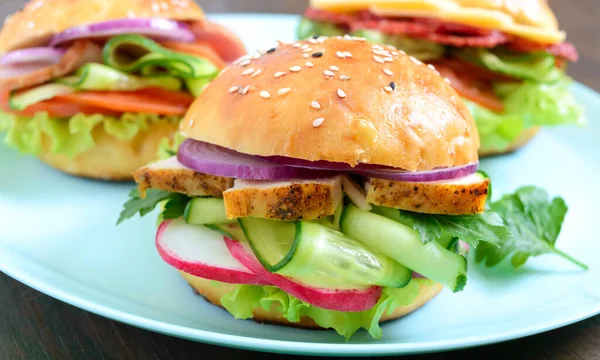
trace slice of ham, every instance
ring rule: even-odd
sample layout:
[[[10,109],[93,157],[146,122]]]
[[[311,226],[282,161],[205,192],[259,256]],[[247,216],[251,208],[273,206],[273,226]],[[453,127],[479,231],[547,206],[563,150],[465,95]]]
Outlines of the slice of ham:
[[[339,13],[309,7],[305,12],[304,17],[316,21],[325,22],[339,26],[345,31],[353,31],[361,29],[368,29],[377,30],[389,35],[402,35],[427,40],[441,44],[459,47],[481,47],[490,48],[500,45],[504,45],[516,52],[528,52],[540,50],[545,50],[561,59],[574,62],[578,60],[578,53],[574,46],[567,42],[551,45],[534,42],[526,39],[508,35],[499,31],[484,29],[428,18],[412,18],[406,17],[389,18],[376,16],[368,11],[362,11],[351,13]]]
[[[196,42],[210,47],[226,62],[231,62],[246,54],[246,49],[240,38],[234,33],[223,25],[222,25],[205,20],[203,21],[197,21],[191,25],[191,29],[196,37]]]
[[[0,78],[0,88],[10,91],[38,85],[59,77],[66,75],[74,71],[84,64],[94,62],[102,62],[102,51],[101,47],[90,41],[81,40],[74,43],[67,51],[58,63],[33,70],[30,72],[16,76]]]

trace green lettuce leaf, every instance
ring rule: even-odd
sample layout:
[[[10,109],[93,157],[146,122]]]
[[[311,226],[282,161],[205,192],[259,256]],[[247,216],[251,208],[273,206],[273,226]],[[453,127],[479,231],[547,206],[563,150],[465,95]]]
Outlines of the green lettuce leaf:
[[[99,114],[88,115],[79,114],[67,119],[50,118],[46,112],[38,112],[32,117],[14,115],[0,111],[0,132],[5,132],[4,143],[26,154],[38,154],[42,149],[42,137],[47,136],[52,144],[51,148],[52,152],[73,157],[94,147],[93,130],[98,126],[103,126],[104,131],[109,135],[124,141],[130,140],[137,135],[139,131],[147,129],[150,124],[179,122],[180,116],[165,116],[149,114],[125,113],[118,117]]]
[[[266,310],[277,309],[289,322],[298,322],[302,316],[312,318],[320,327],[333,329],[347,340],[357,331],[363,327],[374,339],[380,339],[383,333],[379,323],[380,318],[385,314],[390,314],[399,307],[409,305],[418,296],[421,285],[432,284],[430,279],[413,279],[406,287],[399,289],[385,288],[381,297],[376,305],[369,310],[358,312],[343,312],[323,309],[311,305],[298,299],[275,286],[238,285],[232,290],[221,297],[221,305],[237,319],[247,319],[252,317],[252,310],[259,308]]]
[[[483,243],[475,249],[476,262],[483,262],[486,266],[491,267],[496,265],[506,258],[510,256],[512,265],[517,268],[525,264],[529,257],[550,253],[560,255],[580,267],[587,270],[587,266],[556,248],[555,245],[568,209],[563,199],[559,197],[549,200],[549,195],[545,190],[530,186],[517,189],[515,193],[505,195],[499,200],[489,205],[490,209],[500,215],[513,236],[494,246]]]
[[[173,136],[173,138],[167,137],[161,139],[158,145],[157,156],[158,160],[163,160],[171,157],[176,155],[179,148],[181,144],[186,138],[177,131]]]

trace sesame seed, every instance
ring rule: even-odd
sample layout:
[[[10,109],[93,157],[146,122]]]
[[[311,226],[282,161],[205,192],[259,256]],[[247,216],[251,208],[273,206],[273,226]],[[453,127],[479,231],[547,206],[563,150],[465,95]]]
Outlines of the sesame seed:
[[[248,65],[252,62],[251,61],[250,59],[246,59],[239,63],[239,65],[243,67]]]
[[[339,71],[340,69],[336,66],[335,65],[331,65],[329,68],[330,70],[335,71]]]
[[[316,39],[320,37],[317,35],[315,35],[310,38],[312,39]]]
[[[383,50],[382,46],[378,44],[374,44],[373,43],[372,48],[375,49]]]
[[[430,64],[427,65],[427,66],[430,70],[435,71],[436,71],[436,69],[434,65]]]
[[[189,126],[193,126],[194,124],[194,120],[192,119],[190,119],[189,124]]]
[[[410,56],[410,60],[417,65],[421,65],[422,63],[421,61],[417,59],[412,56]]]
[[[271,98],[270,97],[270,93],[267,91],[264,90],[260,92],[260,97],[264,98],[265,99]]]
[[[318,127],[322,125],[324,121],[324,118],[319,118],[315,119],[312,123],[313,127]]]
[[[228,89],[229,93],[232,93],[238,91],[239,86],[234,86]]]
[[[303,58],[308,58],[311,56],[307,53],[304,53],[303,56]]]
[[[384,63],[384,60],[380,57],[376,55],[374,55],[373,58],[376,62],[380,63]]]
[[[250,56],[248,55],[244,55],[240,57],[233,62],[234,65],[240,64],[242,62],[250,58]]]
[[[248,75],[254,72],[256,70],[253,68],[249,68],[245,70],[241,73],[243,76]]]
[[[250,89],[250,85],[246,85],[248,86],[245,86],[242,90],[241,94],[245,94],[248,93],[249,89]]]
[[[383,60],[387,62],[392,62],[393,60],[393,58],[391,57],[384,57]]]
[[[346,56],[344,57],[351,58],[352,58],[352,54],[350,52],[346,51],[342,53]]]
[[[305,66],[310,68],[314,67],[314,64],[312,62],[308,62],[308,60],[305,64]]]
[[[266,51],[268,52],[265,52],[269,54],[272,53],[276,51],[276,48],[272,48]]]
[[[347,40],[351,39],[352,38],[349,34],[345,34],[343,38]]]
[[[312,101],[311,104],[310,104],[312,108],[317,109],[321,109],[321,105],[316,101]]]
[[[346,93],[342,90],[338,88],[337,90],[337,94],[340,98],[344,98],[346,97]]]
[[[327,37],[323,36],[322,36],[317,39],[318,43],[324,43],[324,41],[325,41]]]
[[[345,58],[345,56],[343,52],[339,51],[337,51],[336,54],[337,57],[341,58]]]
[[[324,73],[325,76],[331,77],[335,76],[335,72],[334,74],[333,72],[329,70],[325,70]]]
[[[396,86],[394,82],[390,82],[389,86],[393,89],[391,90],[395,90]]]
[[[275,78],[278,78],[288,73],[286,72],[276,72],[274,75]]]
[[[313,44],[318,44],[318,43],[317,39],[313,38],[312,38],[308,41]]]
[[[352,38],[354,41],[365,42],[366,40],[367,39],[363,37],[359,37],[353,36]]]
[[[308,53],[308,52],[312,51],[312,47],[311,49],[310,47],[302,50],[304,53]]]
[[[255,54],[252,58],[252,59],[256,60],[260,58],[261,55],[259,53]]]
[[[347,81],[345,80],[350,80],[351,78],[350,76],[342,75],[340,75],[340,80]]]
[[[399,56],[399,53],[397,51],[393,51],[392,54],[395,56]]]
[[[303,49],[308,49],[309,47],[309,45],[307,44],[305,44],[301,46],[301,49],[305,50]]]
[[[282,88],[278,90],[278,94],[280,95],[284,95],[290,92],[291,90],[291,88]]]
[[[323,53],[321,52],[315,52],[317,53],[313,53],[312,56],[312,57],[317,58],[322,57],[323,55]]]
[[[406,55],[406,52],[402,50],[399,50],[398,52],[403,55]]]
[[[393,76],[394,73],[391,70],[387,69],[386,70],[384,67],[383,72],[386,74],[390,76]]]
[[[296,48],[300,48],[302,45],[299,43],[294,43],[292,46]]]
[[[293,66],[288,69],[293,72],[297,72],[301,70],[302,69],[301,66]]]
[[[374,48],[373,47],[372,52],[377,55],[382,55],[384,54],[383,51],[382,51],[378,49]]]
[[[258,69],[250,76],[253,78],[257,76],[261,73],[262,73],[262,69]]]
[[[447,83],[451,84],[451,80],[448,78],[444,78],[444,79]]]
[[[394,90],[389,86],[387,86],[385,87],[384,88],[385,91],[390,93],[391,92]]]

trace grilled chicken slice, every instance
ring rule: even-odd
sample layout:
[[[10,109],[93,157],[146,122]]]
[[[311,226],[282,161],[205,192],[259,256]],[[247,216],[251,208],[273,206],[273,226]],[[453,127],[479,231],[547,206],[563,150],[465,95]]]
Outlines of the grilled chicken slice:
[[[232,219],[249,216],[285,220],[312,220],[335,214],[336,209],[342,200],[341,178],[338,176],[319,179],[288,181],[259,181],[236,179],[234,183],[234,187],[223,192],[227,218]]]
[[[404,182],[371,178],[367,182],[367,202],[377,205],[409,211],[431,214],[456,215],[483,213],[488,192],[489,180],[478,173],[466,177],[450,181],[428,182]]]
[[[46,66],[28,73],[16,76],[0,78],[0,89],[7,91],[15,90],[41,84],[51,80],[68,74],[76,70],[81,66],[87,63],[102,61],[102,51],[101,47],[90,41],[77,41],[69,48],[58,63]]]
[[[222,192],[233,186],[233,179],[231,178],[210,175],[201,173],[186,167],[179,162],[175,155],[171,158],[154,163],[138,170],[133,174],[135,180],[139,185],[141,195],[144,196],[145,190],[149,188],[154,188],[172,192],[182,193],[191,196],[203,196],[222,197]]]

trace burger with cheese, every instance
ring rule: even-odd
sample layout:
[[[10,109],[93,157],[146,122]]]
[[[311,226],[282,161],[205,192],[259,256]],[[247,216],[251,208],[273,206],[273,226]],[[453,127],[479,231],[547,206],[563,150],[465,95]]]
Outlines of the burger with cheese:
[[[476,0],[396,0],[389,1],[348,0],[312,0],[298,27],[298,37],[303,39],[311,36],[348,34],[365,37],[371,42],[389,44],[430,65],[448,80],[463,99],[476,121],[481,141],[480,156],[508,152],[526,144],[538,131],[540,126],[585,123],[582,109],[569,92],[570,78],[564,74],[567,64],[578,59],[577,51],[572,44],[565,42],[565,33],[559,30],[557,20],[545,0],[496,1]],[[391,57],[388,51],[380,51],[376,56],[384,62]]]
[[[167,149],[175,142],[174,135],[180,120],[193,100],[227,63],[246,53],[244,47],[236,36],[222,27],[205,19],[203,12],[192,0],[32,0],[20,11],[7,18],[0,33],[0,132],[5,132],[4,143],[24,153],[35,155],[51,166],[71,174],[93,178],[117,180],[130,179],[134,170],[156,159],[159,148]]]
[[[491,265],[510,254],[523,239],[539,230],[540,224],[533,219],[562,222],[561,208],[552,208],[551,214],[532,217],[515,211],[525,204],[526,211],[547,211],[546,197],[530,189],[491,208],[485,204],[490,190],[488,178],[478,170],[479,139],[475,123],[458,94],[436,71],[387,45],[373,45],[358,37],[316,37],[291,44],[283,44],[259,54],[243,57],[222,72],[193,103],[180,125],[180,132],[186,138],[175,156],[143,167],[133,174],[139,186],[126,203],[118,223],[138,213],[145,215],[161,204],[160,224],[156,236],[156,246],[161,257],[181,274],[196,291],[212,303],[229,311],[236,318],[311,328],[333,328],[347,339],[361,327],[378,339],[382,333],[379,322],[404,316],[434,298],[444,287],[453,292],[461,291],[467,283],[466,252],[470,246],[489,244],[487,252],[479,255]],[[511,225],[532,228],[513,242]],[[391,61],[377,61],[378,52],[389,52]],[[527,260],[523,248],[519,248],[520,265]],[[497,211],[512,218],[506,225]]]

